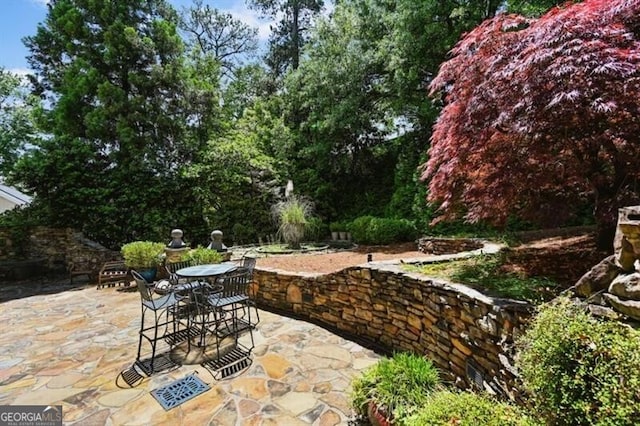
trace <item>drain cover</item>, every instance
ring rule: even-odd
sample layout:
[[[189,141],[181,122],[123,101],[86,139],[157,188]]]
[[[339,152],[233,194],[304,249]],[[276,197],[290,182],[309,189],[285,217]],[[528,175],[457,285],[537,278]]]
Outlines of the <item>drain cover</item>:
[[[209,390],[210,386],[203,382],[200,378],[193,374],[187,376],[155,390],[151,391],[152,396],[160,403],[165,410],[169,410]]]

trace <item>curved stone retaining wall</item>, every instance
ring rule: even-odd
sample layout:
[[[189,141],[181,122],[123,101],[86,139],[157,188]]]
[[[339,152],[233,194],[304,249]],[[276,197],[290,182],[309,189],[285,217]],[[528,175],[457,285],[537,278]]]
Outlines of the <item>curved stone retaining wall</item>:
[[[395,350],[405,350],[424,354],[440,368],[445,379],[461,387],[479,386],[512,399],[519,399],[516,374],[512,366],[513,339],[530,316],[531,307],[523,302],[491,298],[465,286],[444,282],[415,273],[404,272],[400,266],[381,262],[378,266],[372,263],[350,268],[328,275],[304,274],[262,269],[255,270],[257,304],[261,307],[291,314],[358,338],[391,352]]]

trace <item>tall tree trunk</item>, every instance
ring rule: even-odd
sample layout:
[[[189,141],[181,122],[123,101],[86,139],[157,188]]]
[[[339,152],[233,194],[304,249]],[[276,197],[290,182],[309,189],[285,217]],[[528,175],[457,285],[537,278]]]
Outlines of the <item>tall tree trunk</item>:
[[[293,8],[293,16],[292,39],[292,69],[295,70],[299,67],[299,56],[300,44],[299,23],[300,5],[298,1],[295,1]]]
[[[608,197],[602,197],[602,191],[595,202],[594,215],[597,226],[596,244],[598,249],[609,252],[613,252],[613,243],[615,235],[617,223],[617,204],[615,200],[615,195]]]

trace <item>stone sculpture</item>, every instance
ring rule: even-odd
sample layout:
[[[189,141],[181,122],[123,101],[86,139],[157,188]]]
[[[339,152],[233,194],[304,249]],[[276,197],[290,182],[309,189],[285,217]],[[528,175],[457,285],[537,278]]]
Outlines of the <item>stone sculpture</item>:
[[[172,240],[166,245],[165,250],[165,257],[166,261],[170,263],[179,261],[184,253],[190,249],[183,240],[183,231],[180,229],[173,229],[171,232],[171,236]]]
[[[227,248],[224,244],[222,240],[223,239],[223,235],[222,231],[218,230],[215,230],[211,232],[210,237],[211,241],[207,248],[215,250],[219,252],[226,252]]]
[[[167,247],[172,248],[181,248],[186,247],[186,245],[183,240],[183,231],[180,229],[173,229],[171,232],[171,236],[172,240],[171,241],[167,246]]]

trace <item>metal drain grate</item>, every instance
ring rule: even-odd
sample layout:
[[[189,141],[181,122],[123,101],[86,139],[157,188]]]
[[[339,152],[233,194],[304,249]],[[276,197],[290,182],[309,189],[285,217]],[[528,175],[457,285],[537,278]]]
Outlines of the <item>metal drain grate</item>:
[[[202,366],[213,370],[214,378],[218,380],[231,376],[247,368],[252,364],[252,360],[250,357],[250,352],[237,347],[220,358],[204,362]]]
[[[151,391],[152,396],[160,403],[165,410],[169,410],[209,390],[210,386],[202,381],[201,379],[194,374],[191,374],[187,376],[155,390]]]

